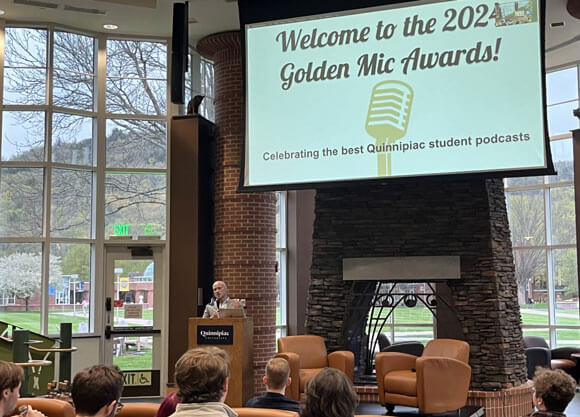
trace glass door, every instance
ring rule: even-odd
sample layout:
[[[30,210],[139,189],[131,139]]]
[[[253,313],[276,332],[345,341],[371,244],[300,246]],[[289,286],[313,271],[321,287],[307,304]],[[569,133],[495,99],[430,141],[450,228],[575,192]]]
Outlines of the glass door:
[[[124,374],[124,397],[143,396],[159,396],[160,392],[161,350],[161,333],[162,289],[160,275],[163,270],[161,266],[161,249],[143,245],[127,247],[108,247],[106,258],[107,275],[105,292],[104,343],[105,363],[117,365]]]

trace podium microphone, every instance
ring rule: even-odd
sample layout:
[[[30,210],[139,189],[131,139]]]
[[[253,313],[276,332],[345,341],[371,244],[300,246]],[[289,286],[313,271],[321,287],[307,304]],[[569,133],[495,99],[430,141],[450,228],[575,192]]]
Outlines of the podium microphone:
[[[376,144],[379,149],[378,156],[378,176],[391,176],[391,156],[390,152],[385,152],[385,144],[390,144],[405,136],[408,126],[412,103],[414,95],[413,89],[407,84],[401,81],[384,81],[377,84],[373,87],[366,122],[366,130],[368,134],[376,139]]]

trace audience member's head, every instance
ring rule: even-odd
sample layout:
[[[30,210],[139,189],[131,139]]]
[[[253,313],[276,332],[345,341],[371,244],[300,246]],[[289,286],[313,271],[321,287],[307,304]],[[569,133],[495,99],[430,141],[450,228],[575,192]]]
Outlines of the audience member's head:
[[[71,391],[73,401],[77,415],[86,416],[113,416],[119,411],[122,406],[120,399],[123,388],[123,379],[119,369],[115,366],[97,365],[83,370],[76,374],[73,380]]]
[[[265,376],[263,377],[263,381],[268,390],[278,391],[276,392],[284,391],[287,385],[291,382],[291,378],[289,378],[290,372],[290,367],[287,361],[283,358],[274,358],[269,360],[265,369]]]
[[[22,368],[10,362],[0,361],[0,388],[1,392],[0,405],[1,417],[10,415],[16,408],[17,402],[20,396],[19,392],[21,384],[24,378],[24,373]]]
[[[576,386],[575,379],[560,369],[552,370],[544,368],[538,368],[533,379],[534,383],[534,390],[533,401],[538,410],[543,411],[560,412],[564,412],[569,402],[574,398]]]
[[[306,386],[305,399],[300,409],[300,417],[354,417],[355,409],[358,403],[358,399],[352,383],[344,373],[334,368],[325,368],[310,380]]]
[[[182,355],[175,365],[175,380],[179,388],[178,396],[182,403],[223,402],[227,394],[228,384],[228,379],[230,372],[230,359],[226,352],[216,347],[192,348]]]

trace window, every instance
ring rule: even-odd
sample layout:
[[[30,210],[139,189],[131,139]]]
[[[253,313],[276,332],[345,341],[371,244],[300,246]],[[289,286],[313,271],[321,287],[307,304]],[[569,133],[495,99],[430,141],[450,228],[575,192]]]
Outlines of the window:
[[[578,67],[573,67],[547,74],[548,125],[551,138],[550,144],[557,175],[506,179],[506,196],[514,257],[515,269],[524,335],[535,335],[543,337],[553,346],[580,346],[580,321],[578,317],[578,303],[575,216],[572,140],[569,130],[578,128],[578,121],[572,114],[572,109],[578,107]]]
[[[97,247],[112,235],[119,234],[165,238],[167,191],[167,42],[109,39],[52,28],[10,26],[4,29],[5,43],[2,65],[4,70],[3,89],[0,93],[1,112],[0,125],[0,320],[46,334],[57,334],[61,322],[73,322],[73,332],[94,332],[91,291],[95,284],[96,269],[103,261],[96,259]],[[98,96],[96,85],[106,85],[105,94]]]
[[[185,78],[186,88],[185,101],[186,105],[192,97],[198,95],[205,96],[199,108],[199,114],[211,122],[215,121],[215,111],[214,100],[215,96],[214,77],[214,68],[212,62],[201,57],[197,52],[193,51],[188,55],[189,59],[188,71]]]
[[[371,308],[367,323],[367,334],[371,342],[377,342],[370,348],[379,351],[377,339],[379,333],[386,333],[391,343],[406,341],[419,341],[424,344],[435,338],[434,315],[430,309],[436,310],[434,306],[428,305],[434,296],[432,286],[427,283],[377,283],[377,289],[381,295],[375,299],[375,304]],[[390,305],[396,306],[391,309]]]
[[[276,208],[276,226],[277,230],[276,237],[276,256],[277,260],[276,277],[277,296],[276,311],[276,338],[286,336],[287,332],[287,264],[286,214],[287,210],[286,196],[286,192],[276,192],[277,201]]]

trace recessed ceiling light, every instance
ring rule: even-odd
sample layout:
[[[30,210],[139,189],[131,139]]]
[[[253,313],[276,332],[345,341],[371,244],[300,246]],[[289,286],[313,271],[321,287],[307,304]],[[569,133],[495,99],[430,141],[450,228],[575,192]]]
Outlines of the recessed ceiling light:
[[[5,11],[1,9],[0,10],[0,15],[4,15],[5,13]]]
[[[110,30],[114,30],[118,29],[118,26],[114,24],[105,24],[104,23],[103,28]]]

